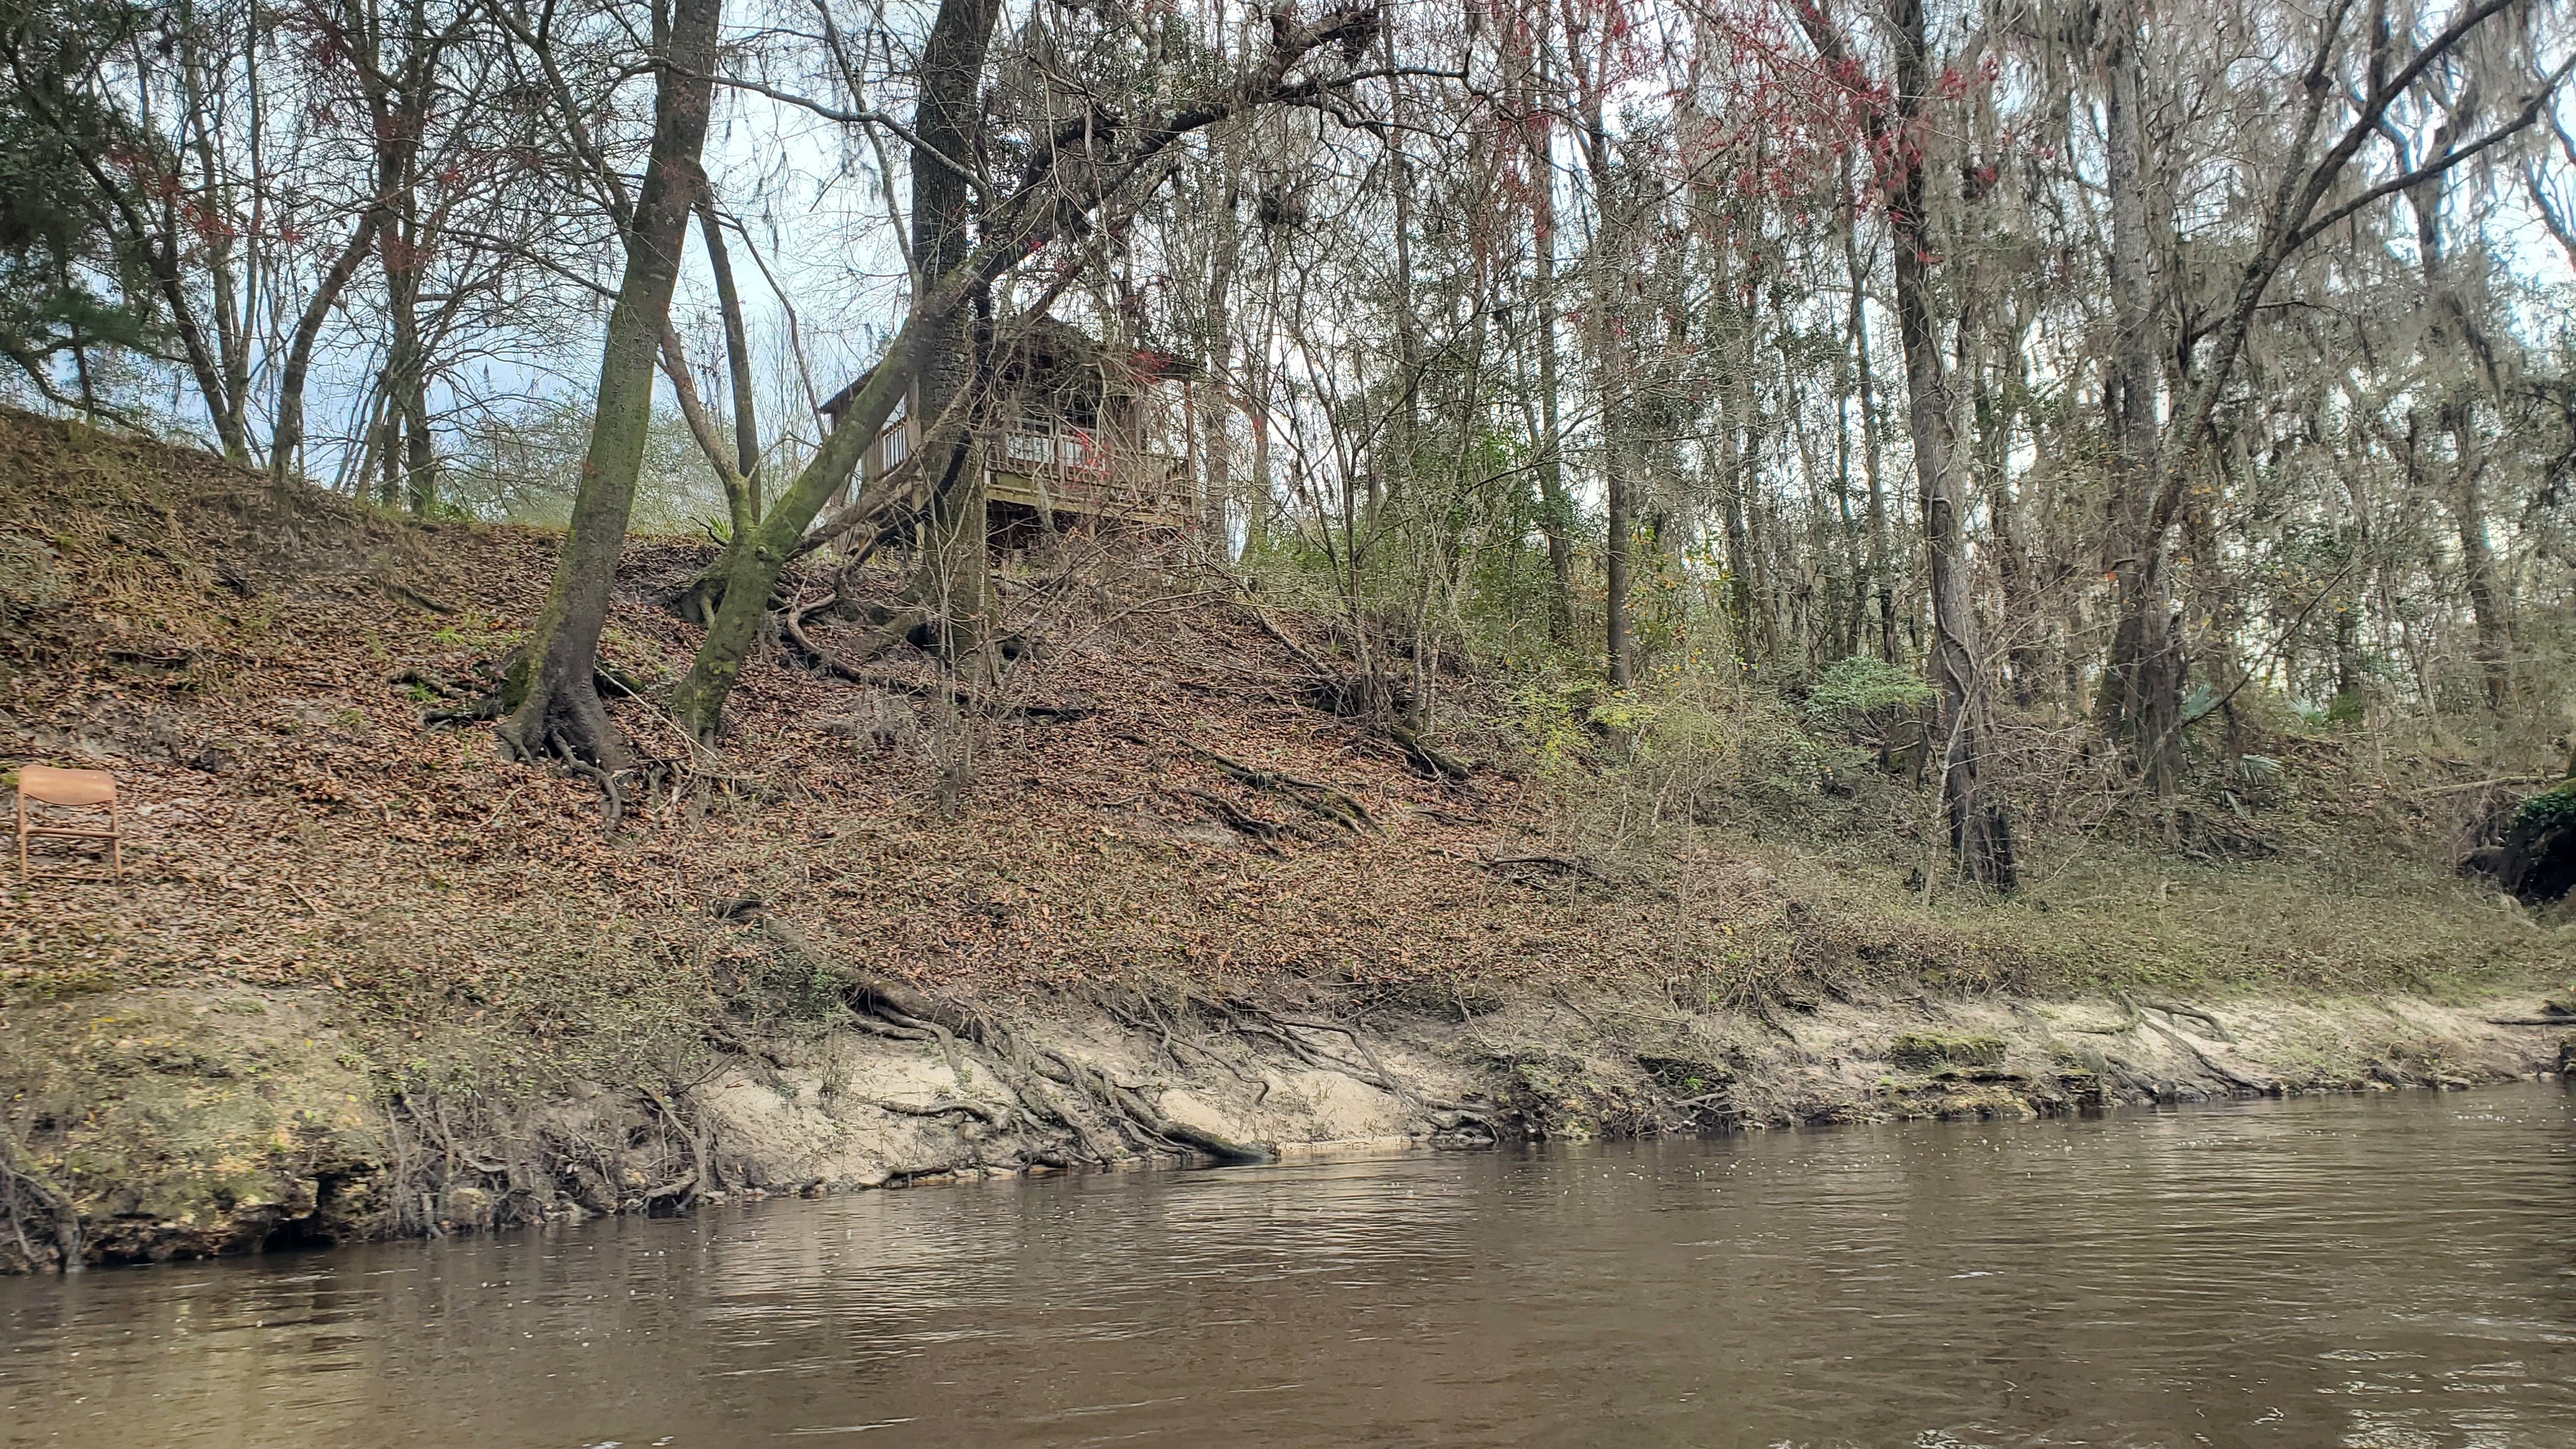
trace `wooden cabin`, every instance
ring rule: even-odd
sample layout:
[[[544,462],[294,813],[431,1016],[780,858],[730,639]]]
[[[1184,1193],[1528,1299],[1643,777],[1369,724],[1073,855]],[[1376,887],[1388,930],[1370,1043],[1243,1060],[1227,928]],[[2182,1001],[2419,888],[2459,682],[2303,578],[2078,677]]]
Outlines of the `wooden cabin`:
[[[974,465],[982,467],[995,531],[1121,523],[1166,528],[1189,528],[1199,516],[1190,457],[1193,364],[1153,350],[1110,352],[1076,326],[1041,316],[1008,341],[997,367],[997,400],[975,446]],[[917,394],[901,407],[863,457],[858,488],[875,483],[922,446]],[[860,384],[855,382],[823,407],[834,420]],[[933,486],[927,465],[917,487]]]

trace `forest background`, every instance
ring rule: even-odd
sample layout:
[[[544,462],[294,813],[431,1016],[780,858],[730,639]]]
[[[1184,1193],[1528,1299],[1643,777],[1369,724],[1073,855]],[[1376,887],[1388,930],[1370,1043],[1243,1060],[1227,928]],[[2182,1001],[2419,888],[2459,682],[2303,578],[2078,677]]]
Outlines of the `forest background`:
[[[1091,4],[337,3],[10,3],[0,327],[20,400],[103,427],[199,438],[291,499],[313,487],[394,511],[568,527],[553,586],[488,702],[506,748],[633,794],[684,763],[638,748],[602,710],[593,665],[627,533],[703,533],[716,554],[683,594],[708,634],[666,703],[694,749],[721,740],[731,681],[774,634],[781,573],[803,556],[893,558],[906,583],[872,651],[912,648],[934,664],[948,706],[1002,677],[1017,648],[969,453],[1001,420],[998,364],[1050,314],[1085,329],[1109,358],[1182,360],[1196,558],[1320,630],[1337,706],[1447,771],[1452,712],[1507,713],[1537,750],[1605,741],[1625,767],[1721,754],[1759,776],[1826,785],[1854,749],[1936,790],[1960,878],[2009,891],[2024,874],[2015,832],[2120,819],[2182,849],[2248,849],[2241,822],[2279,789],[2286,739],[2472,761],[2455,853],[2545,897],[2564,832],[2567,749],[2576,157],[2563,86],[2576,49],[2556,3],[1823,4],[1821,0],[1280,7]],[[906,407],[930,428],[929,463],[853,490],[857,451]]]
[[[2563,1073],[2576,1057],[2576,760],[2570,753],[2576,564],[2576,26],[2551,0],[1715,0],[1231,5],[1190,0],[0,0],[0,352],[0,625],[0,742],[11,762],[112,768],[128,803],[125,878],[88,881],[59,857],[0,894],[0,1268],[677,1208],[707,1195],[1380,1140],[1465,1141],[2038,1110]],[[1110,387],[1178,401],[1134,447],[1177,461],[1181,514],[1138,527],[994,506],[984,459],[1016,442],[1037,357],[1075,354]],[[916,443],[889,469],[862,457],[899,420]]]

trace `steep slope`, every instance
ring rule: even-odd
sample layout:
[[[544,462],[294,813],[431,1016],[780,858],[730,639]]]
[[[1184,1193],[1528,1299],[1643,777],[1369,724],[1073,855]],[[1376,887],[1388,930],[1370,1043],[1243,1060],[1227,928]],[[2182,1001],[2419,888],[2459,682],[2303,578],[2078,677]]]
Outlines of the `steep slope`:
[[[1293,1144],[1699,1128],[1892,1112],[1999,1111],[2315,1083],[2446,1079],[2555,1065],[2553,1030],[2487,1026],[2475,1002],[2567,975],[2571,941],[2428,871],[2341,887],[2331,930],[2303,926],[2334,878],[2289,860],[2219,868],[2155,862],[2146,880],[2003,903],[1906,888],[1921,837],[1890,834],[1885,867],[1716,823],[1624,846],[1572,808],[1593,766],[1542,766],[1491,684],[1454,677],[1447,749],[1479,766],[1464,784],[1427,773],[1387,740],[1307,703],[1289,615],[1266,621],[1186,549],[1082,544],[1010,563],[1008,601],[1035,645],[992,699],[950,708],[917,663],[870,666],[863,684],[814,662],[853,651],[892,576],[807,571],[805,636],[752,662],[723,749],[695,753],[649,703],[685,665],[696,631],[658,603],[707,557],[701,542],[642,539],[629,550],[606,652],[639,693],[613,706],[632,738],[671,765],[608,822],[593,784],[497,760],[485,724],[433,720],[473,699],[538,607],[556,540],[523,528],[394,520],[319,494],[279,507],[259,480],[200,454],[14,414],[0,422],[0,760],[113,769],[125,798],[127,879],[110,885],[57,860],[0,895],[0,1219],[0,1259],[43,1260],[75,1216],[81,1253],[123,1259],[687,1203],[700,1195],[1177,1154],[1256,1157]],[[2233,991],[2229,1028],[2109,990]],[[2281,991],[2348,998],[2278,1009]]]

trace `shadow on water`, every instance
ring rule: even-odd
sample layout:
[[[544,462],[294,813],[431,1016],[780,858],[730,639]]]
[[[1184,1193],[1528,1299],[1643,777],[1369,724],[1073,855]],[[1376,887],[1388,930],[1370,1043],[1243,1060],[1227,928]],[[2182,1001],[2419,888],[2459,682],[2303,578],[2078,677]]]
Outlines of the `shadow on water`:
[[[749,1439],[862,1439],[870,1445],[2006,1445],[2563,1446],[2576,1441],[2576,1109],[2555,1087],[2305,1101],[2036,1123],[1922,1124],[1732,1138],[1023,1181],[722,1209],[685,1221],[611,1221],[553,1233],[0,1282],[0,1445],[729,1445]]]

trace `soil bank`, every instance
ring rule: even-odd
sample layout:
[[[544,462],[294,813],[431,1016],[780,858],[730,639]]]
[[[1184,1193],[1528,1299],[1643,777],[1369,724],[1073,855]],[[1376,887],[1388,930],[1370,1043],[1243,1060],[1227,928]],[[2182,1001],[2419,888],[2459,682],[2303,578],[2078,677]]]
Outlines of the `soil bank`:
[[[2032,887],[2000,901],[1944,884],[1933,804],[1903,779],[1644,788],[1614,763],[1549,761],[1508,688],[1459,675],[1439,747],[1476,768],[1455,781],[1316,702],[1281,632],[1329,653],[1329,628],[1282,605],[1265,618],[1187,546],[1072,543],[1004,569],[1014,621],[1039,643],[984,710],[960,716],[900,667],[860,686],[783,647],[746,668],[725,746],[692,756],[650,702],[686,663],[696,632],[659,603],[707,556],[702,544],[646,539],[630,549],[606,653],[638,693],[614,706],[632,739],[685,766],[606,823],[593,785],[496,760],[485,726],[431,722],[486,681],[538,607],[556,540],[533,529],[393,520],[317,495],[281,507],[258,479],[204,456],[15,415],[0,420],[0,758],[116,771],[130,828],[122,883],[57,865],[0,897],[0,1262],[128,1261],[689,1206],[715,1195],[896,1185],[945,1177],[1566,1135],[1723,1130],[1906,1114],[2013,1114],[2234,1093],[2459,1084],[2558,1069],[2565,1035],[2542,999],[2576,967],[2576,934],[2453,878],[2424,842],[2444,830],[2445,760],[2418,779],[2365,773],[2332,743],[2280,742],[2276,814],[2182,837],[2227,852],[2128,850],[2099,821],[2034,819]],[[864,605],[891,577],[815,572],[796,582]],[[827,651],[865,622],[821,613],[808,641]]]

